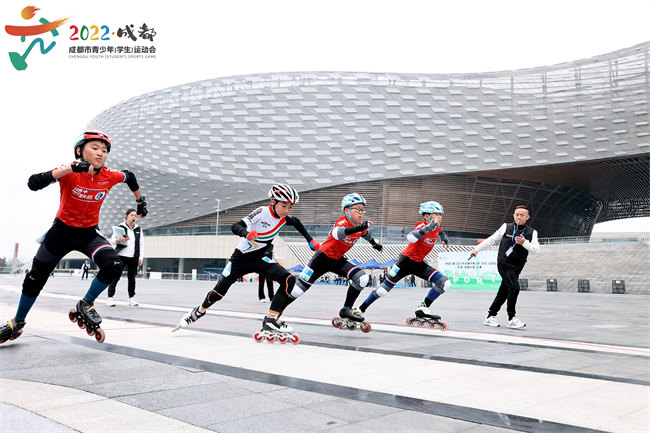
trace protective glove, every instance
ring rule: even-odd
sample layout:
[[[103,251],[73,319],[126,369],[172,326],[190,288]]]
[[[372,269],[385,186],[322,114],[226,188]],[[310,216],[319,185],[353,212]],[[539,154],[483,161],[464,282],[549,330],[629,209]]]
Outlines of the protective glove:
[[[72,171],[76,173],[82,173],[89,172],[89,168],[91,167],[89,162],[83,161],[76,161],[71,164]]]

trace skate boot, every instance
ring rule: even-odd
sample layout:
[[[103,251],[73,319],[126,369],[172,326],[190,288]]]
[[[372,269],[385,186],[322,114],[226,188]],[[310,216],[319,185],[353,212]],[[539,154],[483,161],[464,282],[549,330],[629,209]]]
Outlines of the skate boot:
[[[285,343],[289,341],[294,344],[296,344],[301,340],[298,334],[293,333],[293,328],[277,318],[264,317],[261,331],[254,334],[254,338],[257,342],[261,342],[265,340],[270,343],[277,341],[281,343]]]
[[[184,328],[195,322],[206,314],[206,312],[201,313],[198,306],[189,312],[184,315],[181,319],[178,326],[171,331],[174,332],[181,328]]]
[[[353,321],[359,322],[363,322],[364,321],[364,317],[355,310],[353,308],[345,307],[340,310],[339,315],[342,319],[344,318],[349,319]]]
[[[407,317],[406,324],[410,326],[424,327],[428,327],[433,329],[437,328],[443,330],[447,330],[448,326],[447,322],[442,320],[440,316],[433,314],[428,307],[424,306],[419,306],[415,311],[415,317]]]
[[[352,308],[348,307],[344,307],[340,310],[339,315],[341,317],[334,317],[332,320],[332,325],[335,327],[340,329],[345,327],[347,329],[353,330],[359,328],[364,332],[369,332],[371,329],[371,325],[365,321],[363,316],[356,310]]]
[[[0,345],[8,340],[14,340],[20,336],[23,332],[22,328],[24,327],[26,322],[18,320],[14,318],[10,320],[4,325],[0,329]]]
[[[96,340],[101,343],[105,340],[105,332],[100,327],[102,320],[101,318],[95,309],[94,304],[88,303],[82,299],[77,303],[76,308],[69,311],[69,318],[72,322],[76,322],[81,329],[86,328],[87,335],[94,335]]]

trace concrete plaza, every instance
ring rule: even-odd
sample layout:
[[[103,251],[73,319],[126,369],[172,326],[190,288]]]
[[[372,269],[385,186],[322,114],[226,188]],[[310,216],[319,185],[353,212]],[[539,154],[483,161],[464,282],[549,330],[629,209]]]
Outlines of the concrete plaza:
[[[96,304],[108,337],[101,345],[68,320],[67,312],[87,290],[88,282],[69,277],[51,278],[29,315],[23,336],[0,345],[0,432],[244,432],[265,430],[287,432],[500,432],[511,431],[556,432],[608,431],[615,432],[646,432],[650,430],[650,304],[647,296],[586,293],[521,292],[517,314],[528,326],[520,331],[505,327],[505,311],[499,313],[500,328],[487,328],[481,323],[495,292],[452,290],[440,297],[431,308],[450,323],[447,331],[408,327],[403,323],[426,294],[428,289],[396,289],[373,305],[365,315],[374,327],[370,333],[335,329],[330,322],[344,302],[345,286],[317,285],[288,308],[284,317],[302,337],[300,344],[256,343],[252,337],[269,305],[257,302],[257,283],[239,283],[194,326],[171,333],[183,313],[201,302],[214,283],[195,281],[137,280],[138,307],[128,307],[124,280],[118,287],[116,308],[103,305],[104,295]],[[0,319],[5,321],[15,314],[22,278],[0,276]]]

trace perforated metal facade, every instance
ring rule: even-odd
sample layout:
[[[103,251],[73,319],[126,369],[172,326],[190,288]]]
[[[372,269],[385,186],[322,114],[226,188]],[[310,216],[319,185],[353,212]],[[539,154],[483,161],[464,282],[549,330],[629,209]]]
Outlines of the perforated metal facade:
[[[354,190],[367,195],[369,215],[390,239],[418,220],[417,206],[421,201],[438,200],[445,206],[445,229],[457,233],[488,234],[509,217],[515,204],[527,203],[533,212],[532,222],[543,236],[587,235],[596,222],[635,216],[650,216],[648,97],[650,90],[649,60],[650,42],[591,59],[538,68],[494,73],[430,75],[318,72],[255,75],[205,80],[138,96],[108,109],[96,117],[89,126],[107,132],[114,142],[109,166],[134,170],[152,206],[145,227],[214,231],[217,199],[220,207],[219,225],[229,225],[264,200],[271,182],[290,183],[301,192],[301,202],[293,212],[309,225],[328,227],[339,212],[340,197]],[[102,212],[101,226],[109,226],[133,199],[123,188],[112,191]]]

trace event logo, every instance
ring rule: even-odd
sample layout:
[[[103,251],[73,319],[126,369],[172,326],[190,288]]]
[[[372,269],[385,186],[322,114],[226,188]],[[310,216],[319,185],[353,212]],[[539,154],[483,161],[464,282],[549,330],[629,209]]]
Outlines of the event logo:
[[[44,34],[51,33],[51,37],[58,37],[59,33],[56,29],[66,22],[68,18],[59,19],[51,22],[44,18],[37,20],[42,24],[24,26],[6,25],[5,28],[6,33],[12,36],[20,37],[21,42],[26,42],[27,38]],[[9,52],[10,61],[16,70],[20,71],[24,70],[28,67],[27,58],[36,44],[40,45],[40,52],[44,55],[50,52],[56,44],[54,40],[46,47],[43,39],[39,37],[33,39],[23,54],[16,52]],[[21,15],[24,20],[31,20],[40,9],[34,6],[27,6],[21,11]]]
[[[127,24],[113,32],[108,25],[84,25],[80,26],[74,25],[70,26],[71,33],[70,38],[71,44],[68,49],[68,57],[75,59],[90,59],[105,58],[109,59],[126,58],[156,58],[156,48],[153,44],[156,33],[155,29],[144,23],[138,27],[133,24]]]

